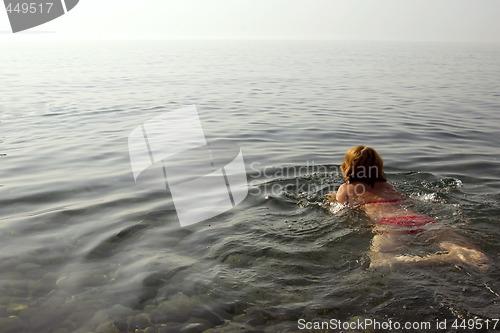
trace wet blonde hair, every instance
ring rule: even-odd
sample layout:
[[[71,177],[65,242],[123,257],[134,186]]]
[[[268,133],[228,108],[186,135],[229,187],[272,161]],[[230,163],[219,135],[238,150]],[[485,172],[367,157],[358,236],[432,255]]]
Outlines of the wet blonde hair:
[[[345,181],[346,183],[357,181],[365,182],[373,187],[375,182],[380,181],[387,181],[386,176],[383,170],[383,161],[379,154],[372,148],[359,145],[346,152],[344,161],[340,167]]]

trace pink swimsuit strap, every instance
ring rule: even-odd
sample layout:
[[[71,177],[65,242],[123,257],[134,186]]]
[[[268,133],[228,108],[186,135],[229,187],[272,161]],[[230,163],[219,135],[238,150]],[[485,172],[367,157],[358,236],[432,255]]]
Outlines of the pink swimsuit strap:
[[[435,222],[433,218],[427,216],[421,215],[416,216],[401,216],[382,218],[376,221],[377,224],[390,225],[396,225],[409,227],[422,226],[426,224]]]

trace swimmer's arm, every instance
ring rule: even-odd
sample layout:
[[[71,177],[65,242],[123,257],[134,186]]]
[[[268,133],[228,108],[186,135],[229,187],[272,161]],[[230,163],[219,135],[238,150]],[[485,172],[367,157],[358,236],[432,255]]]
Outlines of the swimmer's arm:
[[[337,191],[330,191],[329,193],[325,195],[325,199],[330,202],[332,202],[332,203],[337,201],[336,198]]]

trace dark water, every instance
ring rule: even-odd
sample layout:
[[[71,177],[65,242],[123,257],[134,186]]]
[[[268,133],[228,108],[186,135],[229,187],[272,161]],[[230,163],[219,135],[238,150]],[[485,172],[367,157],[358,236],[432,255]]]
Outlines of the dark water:
[[[449,332],[453,320],[499,318],[500,184],[500,49],[499,45],[318,42],[218,42],[89,42],[3,43],[0,58],[0,332],[170,332],[299,331],[298,320],[314,321],[372,319],[382,321],[433,322],[447,320]],[[196,104],[208,141],[228,140],[242,147],[251,191],[244,202],[222,216],[181,229],[169,195],[134,184],[126,140],[133,129],[148,119],[188,104]],[[323,194],[343,183],[337,169],[346,150],[358,144],[374,146],[385,160],[389,181],[414,200],[415,209],[438,219],[435,229],[453,229],[490,257],[489,267],[483,271],[461,263],[403,265],[389,269],[372,269],[367,254],[373,234],[369,219],[357,210],[334,215],[319,205]],[[436,251],[424,233],[407,235],[408,251],[416,254]]]

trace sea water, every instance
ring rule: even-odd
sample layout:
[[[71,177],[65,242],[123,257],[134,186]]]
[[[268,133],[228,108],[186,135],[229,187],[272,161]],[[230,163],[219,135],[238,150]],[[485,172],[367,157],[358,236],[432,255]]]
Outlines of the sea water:
[[[500,211],[500,45],[484,44],[296,41],[43,41],[2,43],[0,57],[0,332],[144,332],[267,330],[300,331],[306,323],[331,321],[430,322],[434,331],[438,322],[498,318]],[[227,141],[242,148],[250,191],[244,202],[218,217],[187,227],[180,227],[171,195],[165,191],[135,184],[127,147],[129,134],[143,122],[186,105],[196,105],[207,142]],[[367,254],[373,234],[371,221],[356,209],[335,214],[320,206],[323,195],[343,183],[338,169],[346,150],[358,144],[373,146],[384,159],[388,180],[413,200],[414,209],[437,219],[432,228],[454,230],[489,257],[488,268],[482,270],[460,263],[397,266],[390,269],[372,269]],[[424,234],[409,234],[403,253],[425,254],[437,250]]]

